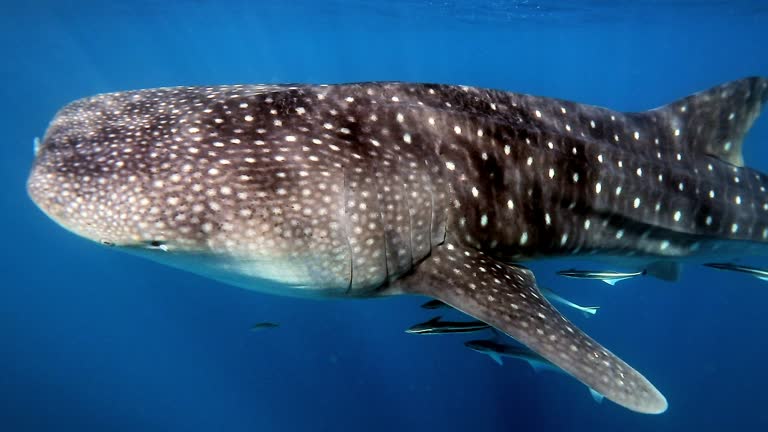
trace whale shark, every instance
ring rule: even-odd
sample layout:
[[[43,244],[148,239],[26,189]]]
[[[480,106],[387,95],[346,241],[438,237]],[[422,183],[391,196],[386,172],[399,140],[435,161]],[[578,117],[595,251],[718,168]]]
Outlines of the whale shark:
[[[74,101],[57,112],[39,144],[27,184],[28,194],[39,208],[62,227],[89,240],[248,289],[291,296],[353,298],[408,294],[433,297],[505,333],[612,401],[638,413],[663,413],[668,401],[650,381],[559,313],[545,298],[525,262],[539,258],[587,255],[655,262],[724,253],[743,254],[768,242],[768,177],[744,165],[741,143],[768,98],[768,78],[752,77],[730,82],[645,112],[623,112],[557,99],[461,85],[382,82],[318,85],[305,84],[172,87],[102,94]]]

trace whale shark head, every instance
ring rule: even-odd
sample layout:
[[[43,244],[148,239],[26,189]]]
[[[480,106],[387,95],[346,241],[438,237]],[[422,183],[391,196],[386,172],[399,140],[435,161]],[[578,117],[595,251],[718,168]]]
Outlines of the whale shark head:
[[[343,178],[330,164],[305,154],[287,135],[276,136],[276,117],[256,107],[248,111],[249,104],[274,88],[261,86],[220,88],[179,88],[100,95],[70,103],[55,116],[36,152],[36,158],[27,183],[29,196],[52,220],[81,237],[244,287],[261,289],[266,281],[279,282],[287,292],[302,295],[345,293],[351,286],[350,252],[341,210]],[[226,115],[232,108],[243,112],[239,116]]]

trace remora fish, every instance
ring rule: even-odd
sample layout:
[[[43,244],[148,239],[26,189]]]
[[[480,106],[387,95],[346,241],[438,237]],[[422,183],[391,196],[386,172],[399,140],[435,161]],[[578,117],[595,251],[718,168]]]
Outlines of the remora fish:
[[[582,306],[572,302],[566,299],[554,292],[549,289],[542,287],[538,287],[541,292],[549,301],[562,304],[582,312],[588,317],[596,314],[599,309],[599,306]]]
[[[539,289],[544,296],[550,301],[562,304],[580,311],[584,313],[588,316],[596,314],[599,308],[598,306],[593,307],[581,306],[566,299],[547,288],[539,287]],[[445,308],[452,309],[452,307],[438,300],[431,300],[421,305],[422,308],[431,310]]]
[[[706,263],[703,265],[710,267],[722,270],[740,272],[745,273],[762,280],[768,281],[768,271],[762,269],[734,264],[728,263]]]
[[[473,340],[465,342],[465,346],[474,351],[487,355],[497,363],[503,366],[503,357],[507,357],[522,360],[529,364],[534,371],[550,370],[563,373],[563,370],[531,350],[524,347],[507,344],[502,344],[492,340]],[[589,387],[591,396],[598,403],[602,402],[604,396]]]
[[[634,272],[597,271],[589,270],[581,270],[572,269],[559,271],[556,273],[561,276],[577,279],[588,279],[599,280],[613,286],[618,282],[647,274],[645,270]]]
[[[421,308],[433,310],[436,309],[446,308],[451,309],[451,306],[450,306],[439,300],[431,300],[421,305]]]
[[[743,165],[742,140],[768,98],[768,79],[749,78],[728,83],[647,112],[626,113],[555,99],[463,86],[389,82],[330,85],[252,85],[164,88],[104,94],[75,101],[57,113],[40,144],[26,187],[33,201],[56,222],[79,236],[242,287],[285,295],[356,297],[414,294],[436,298],[508,334],[618,404],[645,414],[665,412],[668,401],[645,377],[570,323],[544,299],[530,270],[512,263],[538,258],[576,255],[678,259],[708,252],[743,254],[768,240],[768,177]]]
[[[440,334],[463,333],[476,332],[491,328],[489,325],[481,321],[452,322],[448,321],[441,321],[441,317],[439,316],[433,318],[426,322],[414,325],[404,331],[410,334],[433,335]]]
[[[547,369],[562,371],[562,370],[541,356],[527,348],[520,346],[509,344],[504,344],[491,340],[473,340],[463,343],[466,347],[474,351],[487,355],[497,363],[503,365],[503,357],[507,357],[519,359],[526,362],[536,371]]]
[[[262,330],[275,328],[279,327],[279,324],[274,323],[270,322],[261,322],[255,324],[251,326],[251,330],[254,331],[258,331]]]

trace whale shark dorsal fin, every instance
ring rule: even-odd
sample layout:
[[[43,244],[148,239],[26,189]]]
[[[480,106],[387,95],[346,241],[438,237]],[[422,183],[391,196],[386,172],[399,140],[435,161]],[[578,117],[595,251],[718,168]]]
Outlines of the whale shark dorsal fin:
[[[522,343],[538,354],[613,401],[629,409],[644,413],[661,413],[667,409],[666,399],[646,378],[581,331],[550,305],[538,289],[532,272],[526,268],[505,264],[490,257],[479,251],[454,244],[448,238],[447,243],[433,249],[431,255],[423,261],[407,276],[395,281],[389,289],[394,292],[433,296],[457,309],[491,325]]]
[[[768,99],[768,80],[764,78],[752,77],[726,83],[689,96],[657,109],[649,111],[644,115],[654,124],[661,126],[662,131],[668,131],[667,140],[672,147],[679,147],[682,152],[692,152],[715,157],[739,167],[744,165],[742,150],[742,143],[745,135],[752,125]]]

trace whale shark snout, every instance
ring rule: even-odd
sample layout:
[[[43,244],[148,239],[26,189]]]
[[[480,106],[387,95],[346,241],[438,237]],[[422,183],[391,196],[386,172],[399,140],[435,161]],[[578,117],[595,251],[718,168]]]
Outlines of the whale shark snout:
[[[162,226],[162,213],[151,206],[152,190],[146,187],[147,174],[138,169],[129,174],[121,173],[118,169],[131,163],[134,147],[117,149],[118,142],[110,143],[107,138],[111,135],[114,141],[132,142],[128,133],[119,133],[106,127],[109,121],[103,110],[103,106],[96,106],[83,100],[69,105],[60,111],[52,121],[42,141],[36,149],[36,157],[27,181],[27,191],[30,197],[39,208],[60,225],[79,236],[108,245],[132,246],[168,241],[167,235],[153,231],[151,227]],[[135,168],[147,165],[139,162]]]

